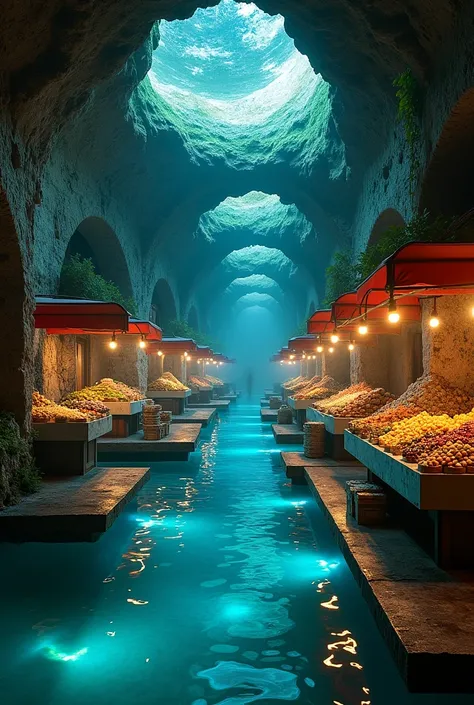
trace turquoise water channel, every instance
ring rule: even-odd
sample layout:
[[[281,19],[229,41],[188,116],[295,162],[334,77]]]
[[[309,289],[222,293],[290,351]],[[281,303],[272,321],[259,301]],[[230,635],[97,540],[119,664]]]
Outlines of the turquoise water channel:
[[[201,446],[188,463],[155,463],[151,479],[107,534],[97,544],[49,544],[1,545],[0,702],[4,705],[87,705],[94,703],[121,705],[245,705],[256,702],[272,705],[286,701],[322,705],[449,705],[472,702],[470,696],[409,695],[406,690],[344,560],[330,535],[326,522],[306,488],[292,488],[279,466],[279,455],[269,426],[259,423],[260,406],[243,401],[224,413],[214,427],[204,430]]]

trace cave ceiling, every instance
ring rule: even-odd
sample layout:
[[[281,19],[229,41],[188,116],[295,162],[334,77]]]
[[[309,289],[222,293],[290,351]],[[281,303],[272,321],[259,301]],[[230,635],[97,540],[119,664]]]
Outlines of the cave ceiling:
[[[409,65],[422,83],[428,76],[435,54],[452,24],[454,8],[450,0],[438,0],[435,13],[430,0],[361,0],[356,4],[350,0],[261,0],[258,4],[191,0],[103,0],[99,3],[88,0],[8,0],[2,4],[0,103],[6,106],[11,139],[19,145],[20,155],[38,182],[65,158],[70,172],[86,171],[106,199],[115,200],[133,223],[135,236],[144,255],[176,263],[176,278],[203,300],[209,300],[209,282],[214,282],[222,293],[236,280],[254,276],[268,277],[298,298],[319,278],[334,249],[347,241],[358,186],[364,166],[385,135],[386,119],[394,113],[393,77]],[[232,222],[233,200],[257,192],[265,196],[254,210],[262,212],[250,221]],[[193,276],[193,262],[202,257],[202,270]],[[256,288],[258,296],[272,296]],[[204,24],[212,14],[214,25]]]

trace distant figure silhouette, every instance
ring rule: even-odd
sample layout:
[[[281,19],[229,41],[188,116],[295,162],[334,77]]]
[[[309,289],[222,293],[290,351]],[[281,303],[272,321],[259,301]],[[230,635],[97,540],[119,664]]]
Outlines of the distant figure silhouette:
[[[251,371],[249,371],[247,377],[247,393],[250,398],[252,396],[253,380],[253,376]]]

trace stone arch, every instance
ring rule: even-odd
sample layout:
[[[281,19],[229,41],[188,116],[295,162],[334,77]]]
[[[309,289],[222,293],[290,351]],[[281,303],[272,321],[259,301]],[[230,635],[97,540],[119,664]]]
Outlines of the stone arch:
[[[393,208],[387,208],[379,214],[372,228],[370,236],[366,247],[377,244],[383,234],[388,228],[395,227],[404,227],[406,224],[404,218],[399,212],[399,211]]]
[[[427,210],[433,215],[441,215],[446,216],[459,215],[474,207],[474,88],[469,88],[457,101],[444,125],[426,172],[422,185],[419,204],[420,211]]]
[[[34,327],[33,322],[34,300],[26,278],[24,264],[18,236],[14,221],[6,195],[0,187],[0,328],[9,341],[0,346],[0,368],[2,372],[2,383],[0,387],[0,410],[13,413],[18,422],[27,431],[30,425],[31,398],[33,386],[33,349]]]
[[[193,306],[195,305],[191,306],[188,312],[187,319],[188,324],[195,330],[198,331],[199,329],[199,320],[197,310],[195,306]]]
[[[97,273],[116,284],[124,297],[130,298],[134,295],[128,266],[121,243],[112,227],[101,217],[91,216],[84,219],[77,227],[69,241],[65,256],[65,262],[72,254],[79,254],[84,257],[92,259]]]
[[[168,282],[164,278],[160,278],[156,283],[153,292],[150,313],[150,320],[161,326],[166,332],[166,326],[172,321],[177,319],[177,309],[174,295]]]

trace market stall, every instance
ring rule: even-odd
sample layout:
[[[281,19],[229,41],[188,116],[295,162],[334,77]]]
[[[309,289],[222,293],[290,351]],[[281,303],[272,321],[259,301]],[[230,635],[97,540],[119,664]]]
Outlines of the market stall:
[[[186,381],[193,354],[197,347],[193,339],[178,338],[163,338],[159,344],[150,346],[148,350],[149,360],[149,372],[147,396],[154,399],[165,410],[171,411],[175,415],[184,415],[186,400],[190,397],[192,392]]]

